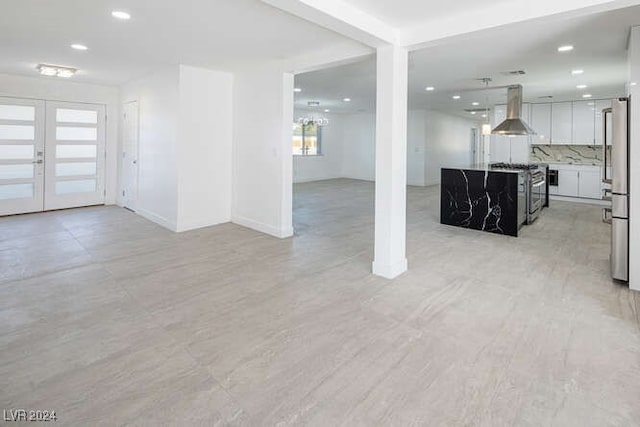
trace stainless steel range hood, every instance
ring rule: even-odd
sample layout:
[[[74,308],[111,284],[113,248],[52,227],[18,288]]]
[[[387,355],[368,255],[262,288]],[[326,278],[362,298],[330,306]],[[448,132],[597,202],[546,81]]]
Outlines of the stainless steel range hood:
[[[494,134],[511,136],[530,135],[534,135],[537,133],[529,127],[521,118],[522,104],[522,93],[523,89],[521,85],[508,86],[507,115],[507,119],[494,128],[491,133]]]

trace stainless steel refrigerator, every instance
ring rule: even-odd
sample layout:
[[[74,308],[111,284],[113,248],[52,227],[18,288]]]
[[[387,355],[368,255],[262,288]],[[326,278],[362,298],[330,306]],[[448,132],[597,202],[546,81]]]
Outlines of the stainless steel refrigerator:
[[[612,233],[610,261],[612,277],[617,280],[628,281],[629,275],[629,142],[629,105],[628,98],[613,99],[611,108],[603,109],[603,125],[604,141],[603,146],[604,158],[603,181],[606,185],[604,200],[611,200],[611,207],[605,209],[605,220],[611,224]]]

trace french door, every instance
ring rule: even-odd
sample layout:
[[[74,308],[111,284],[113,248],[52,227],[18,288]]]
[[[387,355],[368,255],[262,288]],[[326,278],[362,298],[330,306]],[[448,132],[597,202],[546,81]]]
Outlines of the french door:
[[[45,181],[44,210],[49,210],[104,204],[104,177],[105,111],[103,105],[81,104],[46,101],[45,163]]]
[[[4,215],[104,204],[105,110],[101,105],[0,98],[0,215]]]
[[[45,105],[44,101],[7,98],[0,98],[0,215],[34,212],[43,210],[44,192],[44,146],[45,134],[44,121]]]

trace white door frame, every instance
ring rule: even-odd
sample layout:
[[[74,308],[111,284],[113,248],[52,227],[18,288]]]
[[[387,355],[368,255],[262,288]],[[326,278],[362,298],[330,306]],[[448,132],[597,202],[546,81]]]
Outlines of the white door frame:
[[[123,108],[123,130],[122,175],[122,199],[123,207],[135,211],[137,206],[139,171],[139,105],[137,100],[124,103]]]

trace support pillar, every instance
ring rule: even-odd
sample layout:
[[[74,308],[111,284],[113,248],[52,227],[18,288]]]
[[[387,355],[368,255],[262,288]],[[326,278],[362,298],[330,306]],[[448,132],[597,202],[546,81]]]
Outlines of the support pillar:
[[[408,99],[408,52],[405,48],[389,45],[377,49],[377,86],[375,204],[375,252],[373,264],[373,274],[392,279],[407,271],[406,246],[406,193],[407,171],[407,121]]]

